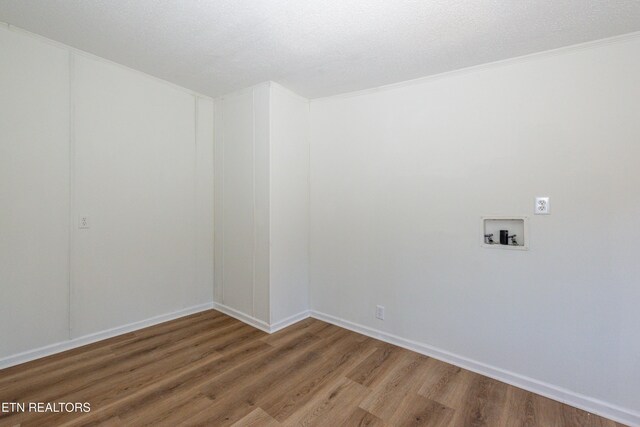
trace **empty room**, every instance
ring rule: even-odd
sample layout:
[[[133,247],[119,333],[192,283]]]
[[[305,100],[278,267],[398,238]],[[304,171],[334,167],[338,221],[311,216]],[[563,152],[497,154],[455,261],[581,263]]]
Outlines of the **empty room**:
[[[640,25],[640,0],[0,0],[0,426],[240,426],[640,427]]]

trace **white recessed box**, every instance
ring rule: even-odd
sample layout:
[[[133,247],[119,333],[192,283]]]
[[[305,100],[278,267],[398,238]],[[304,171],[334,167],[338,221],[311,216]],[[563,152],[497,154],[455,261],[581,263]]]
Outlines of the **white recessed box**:
[[[496,249],[517,250],[528,250],[529,241],[528,224],[528,218],[525,216],[483,216],[481,219],[481,243],[483,247]],[[501,230],[508,230],[508,244],[500,244]],[[491,238],[494,243],[489,243]],[[492,235],[490,238],[486,236]]]

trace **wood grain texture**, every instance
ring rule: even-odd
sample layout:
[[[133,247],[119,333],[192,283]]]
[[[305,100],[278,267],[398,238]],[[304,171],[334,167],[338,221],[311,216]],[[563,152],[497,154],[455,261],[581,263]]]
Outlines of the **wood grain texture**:
[[[96,425],[109,426],[165,425],[242,426],[436,426],[447,427],[492,426],[539,426],[614,427],[620,424],[454,366],[314,319],[306,319],[270,336],[213,309],[0,371],[0,402],[90,402],[90,413],[0,413],[0,426]]]

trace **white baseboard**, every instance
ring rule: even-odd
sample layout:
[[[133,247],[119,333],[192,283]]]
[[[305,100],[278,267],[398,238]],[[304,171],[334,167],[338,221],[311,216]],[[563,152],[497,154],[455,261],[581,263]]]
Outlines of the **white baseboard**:
[[[367,336],[417,352],[503,382],[532,392],[583,410],[605,417],[612,420],[632,426],[640,426],[640,413],[599,400],[550,384],[492,366],[418,342],[410,340],[317,311],[311,310],[311,317],[342,327]]]
[[[214,302],[191,307],[96,333],[17,354],[0,359],[0,369],[6,368],[123,334],[213,308],[268,333],[272,333],[305,319],[311,317],[423,354],[509,384],[627,425],[640,427],[640,413],[574,392],[566,389],[492,366],[421,343],[407,339],[317,311],[304,311],[277,322],[272,325],[224,305]]]
[[[250,325],[265,332],[270,333],[270,325],[267,323],[261,320],[241,312],[235,309],[220,303],[214,302],[213,304],[213,308],[225,314]]]
[[[2,369],[72,349],[134,331],[168,321],[213,308],[213,303],[206,303],[200,305],[194,306],[174,312],[161,315],[125,325],[76,338],[20,353],[0,359],[0,369]]]
[[[228,315],[268,333],[273,333],[285,328],[306,318],[310,317],[310,311],[306,310],[281,320],[271,324],[251,316],[240,311],[220,303],[214,302],[213,305],[214,309]]]
[[[300,321],[310,317],[311,314],[309,310],[306,310],[299,313],[276,322],[270,325],[270,333],[273,333],[285,328]]]
[[[210,309],[215,309],[221,312],[268,333],[272,333],[291,325],[310,316],[310,311],[304,311],[270,325],[265,322],[221,304],[212,302],[191,307],[174,312],[157,316],[140,321],[61,342],[30,350],[6,357],[0,359],[0,369],[6,368],[65,351],[103,340],[185,316]]]

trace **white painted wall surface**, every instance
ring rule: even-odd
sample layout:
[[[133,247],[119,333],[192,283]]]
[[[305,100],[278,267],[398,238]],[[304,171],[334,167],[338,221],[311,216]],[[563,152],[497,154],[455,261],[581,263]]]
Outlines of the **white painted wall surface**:
[[[268,258],[268,126],[269,106],[268,102],[269,90],[268,84],[262,84],[216,100],[215,150],[216,154],[216,249],[216,267],[219,271],[216,282],[216,302],[264,322],[269,323]]]
[[[271,313],[272,324],[308,310],[309,226],[309,101],[277,84],[271,83],[271,98],[270,189],[270,219],[271,249],[270,253]]]
[[[41,346],[68,339],[69,211],[69,57],[66,50],[29,38],[0,26],[0,358]]]
[[[431,346],[623,408],[627,413],[640,412],[640,297],[638,252],[640,207],[638,160],[640,156],[640,37],[532,56],[373,91],[311,101],[311,302],[314,310]],[[479,217],[490,214],[530,216],[530,251],[502,251],[485,249],[480,246]],[[551,216],[532,216],[534,196],[551,196]],[[386,321],[374,317],[376,303],[386,306]]]
[[[0,217],[0,281],[2,292],[0,316],[0,366],[10,365],[96,339],[198,309],[212,303],[213,279],[213,101],[184,89],[16,29],[1,26],[0,31],[0,113],[0,195],[3,207]],[[78,230],[79,216],[88,216],[90,229]]]
[[[75,147],[76,159],[75,190],[75,210],[79,216],[89,215],[91,228],[87,230],[74,230],[74,273],[72,283],[72,336],[79,336],[184,308],[207,300],[206,287],[201,290],[196,281],[195,215],[196,211],[195,187],[195,106],[193,96],[115,65],[87,58],[75,57]]]
[[[196,151],[195,155],[196,165],[196,208],[195,213],[197,217],[195,233],[197,265],[196,272],[196,282],[198,291],[203,293],[196,298],[206,301],[213,301],[214,265],[214,152],[214,104],[212,99],[200,97],[196,97],[197,106],[196,127]]]
[[[271,115],[270,102],[270,85],[268,81],[253,88],[253,98],[254,110],[253,114],[254,132],[254,162],[253,166],[254,194],[254,213],[255,217],[254,228],[255,244],[254,273],[254,283],[253,287],[254,301],[253,312],[255,317],[269,323],[271,322],[270,303],[271,296],[270,287],[270,192],[270,130]]]
[[[259,321],[262,328],[308,310],[308,166],[309,160],[308,137],[308,101],[272,82],[266,82],[250,88],[216,99],[215,151],[216,155],[216,261],[215,302],[240,314],[243,320]]]

